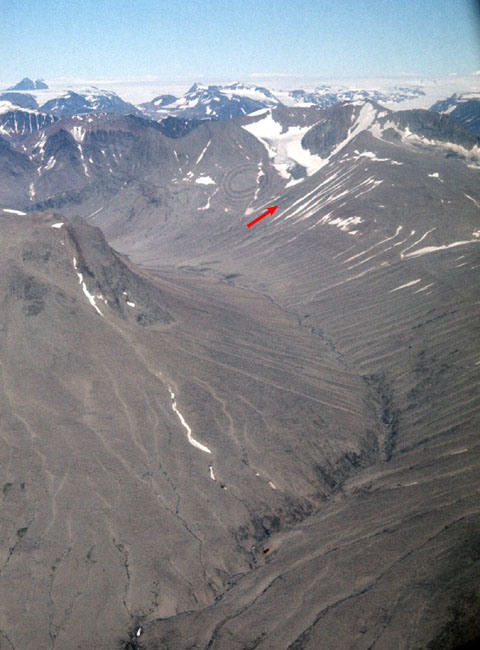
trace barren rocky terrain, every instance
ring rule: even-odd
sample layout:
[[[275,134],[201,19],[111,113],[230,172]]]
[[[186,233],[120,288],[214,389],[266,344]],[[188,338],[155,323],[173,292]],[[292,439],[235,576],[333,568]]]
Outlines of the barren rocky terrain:
[[[480,196],[477,137],[449,118],[424,111],[391,112],[369,103],[320,109],[277,109],[197,127],[177,138],[167,137],[160,127],[133,117],[100,115],[65,117],[0,152],[4,183],[2,201],[11,207],[0,213],[1,405],[3,503],[0,649],[85,648],[264,650],[369,649],[454,650],[480,636],[479,347]],[[245,224],[273,204],[277,211],[248,230]]]

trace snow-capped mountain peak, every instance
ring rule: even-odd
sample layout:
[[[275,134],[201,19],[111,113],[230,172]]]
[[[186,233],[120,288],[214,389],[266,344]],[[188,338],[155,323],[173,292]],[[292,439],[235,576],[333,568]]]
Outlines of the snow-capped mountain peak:
[[[373,101],[392,106],[407,101],[411,101],[425,94],[420,87],[394,87],[388,90],[370,89],[354,89],[338,86],[320,85],[311,90],[299,89],[273,92],[267,88],[238,81],[224,85],[207,85],[195,82],[179,100],[171,95],[161,95],[149,102],[144,103],[140,107],[144,114],[154,119],[161,119],[169,115],[189,119],[193,118],[223,120],[239,115],[252,113],[260,109],[283,105],[293,107],[309,107],[316,106],[324,109],[337,103]]]
[[[89,86],[79,91],[68,90],[59,96],[49,100],[42,105],[41,110],[60,116],[102,111],[123,114],[132,114],[139,115],[140,111],[136,107],[120,98],[116,93],[98,88],[94,86]]]
[[[206,85],[195,82],[181,98],[175,99],[170,95],[160,96],[149,102],[142,104],[140,108],[147,115],[156,119],[160,119],[169,115],[185,118],[224,120],[240,115],[248,114],[265,107],[275,106],[281,103],[268,89],[236,82],[228,85]]]

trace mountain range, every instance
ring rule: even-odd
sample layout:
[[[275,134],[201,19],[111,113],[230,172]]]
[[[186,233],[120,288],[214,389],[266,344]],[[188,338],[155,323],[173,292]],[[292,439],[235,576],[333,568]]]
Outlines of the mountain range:
[[[0,101],[7,101],[20,108],[34,110],[59,117],[66,115],[78,115],[94,112],[107,112],[125,115],[130,114],[158,121],[174,117],[181,120],[228,120],[236,116],[248,114],[266,108],[283,105],[290,107],[317,107],[326,108],[338,103],[370,101],[391,107],[396,104],[400,106],[425,96],[425,91],[419,86],[397,86],[387,89],[350,89],[346,87],[323,85],[310,90],[301,89],[272,91],[264,87],[239,82],[223,85],[204,85],[196,83],[180,98],[170,94],[160,95],[149,101],[135,105],[122,99],[114,92],[91,86],[75,90],[70,88],[60,92],[44,91],[49,87],[41,81],[33,82],[27,78],[0,93]],[[430,109],[436,112],[446,112],[479,135],[478,118],[478,93],[457,93],[434,103]],[[21,91],[38,91],[33,94]]]
[[[317,89],[318,102],[299,92],[287,99],[262,87],[194,85],[182,99],[163,95],[129,113],[94,108],[74,114],[72,94],[41,109],[5,99],[0,143],[1,297],[3,308],[0,332],[4,515],[0,592],[6,610],[0,628],[0,648],[87,648],[251,650],[392,650],[454,650],[480,637],[479,377],[480,152],[478,135],[454,115],[459,99],[430,110],[390,110],[376,97],[328,97],[327,89]],[[245,225],[272,205],[276,211],[248,229]]]
[[[196,83],[179,99],[171,95],[160,95],[151,101],[140,105],[146,115],[155,118],[167,115],[213,119],[229,119],[237,115],[247,114],[262,108],[281,105],[292,106],[318,106],[323,108],[347,101],[362,101],[391,102],[398,103],[425,95],[420,88],[395,88],[388,93],[377,90],[351,90],[340,87],[320,86],[311,91],[297,90],[272,92],[266,88],[240,83],[235,83],[221,86],[215,85],[206,86]]]
[[[456,93],[444,100],[436,102],[431,108],[431,110],[446,114],[448,114],[476,134],[480,136],[480,94],[475,92],[467,93]]]

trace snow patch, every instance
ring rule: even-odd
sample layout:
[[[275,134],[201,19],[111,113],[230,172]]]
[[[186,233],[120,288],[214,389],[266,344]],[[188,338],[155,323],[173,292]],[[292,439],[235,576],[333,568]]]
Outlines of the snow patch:
[[[210,207],[210,197],[209,197],[205,206],[202,206],[198,208],[199,211],[203,211],[209,209]]]
[[[391,159],[387,158],[378,158],[375,153],[368,151],[358,152],[360,151],[356,150],[353,152],[357,155],[353,156],[353,159],[356,160],[361,157],[366,157],[374,161],[385,162],[383,161],[388,161]]]
[[[103,318],[104,315],[99,309],[95,301],[95,296],[90,294],[83,279],[83,275],[77,271],[78,267],[76,258],[74,256],[73,261],[73,265],[79,279],[79,284],[81,284],[83,291],[90,303]]]
[[[351,234],[357,234],[358,230],[352,231],[350,229],[352,225],[357,225],[363,223],[363,219],[359,216],[344,218],[343,219],[339,217],[333,218],[331,217],[331,213],[329,213],[321,218],[318,223],[328,224],[336,226],[342,231]]]
[[[44,131],[41,135],[39,140],[35,146],[34,149],[38,149],[41,157],[43,160],[44,154],[44,148],[47,140],[47,136],[45,132]]]
[[[467,245],[473,243],[480,243],[479,239],[473,239],[475,240],[470,240],[454,242],[450,244],[446,245],[436,246],[431,246],[420,249],[407,254],[405,257],[414,257],[423,255],[460,246]]]
[[[84,281],[82,284],[83,291],[90,303],[101,316],[103,316],[103,314],[98,307],[95,302],[95,297],[91,294],[89,292]]]
[[[265,172],[263,170],[263,166],[262,162],[258,162],[258,171],[256,180],[256,184],[257,186],[255,191],[254,200],[257,200],[261,187],[260,179],[264,176],[265,176]]]
[[[195,164],[198,165],[201,161],[206,151],[211,143],[211,139],[210,139],[207,144],[202,151],[197,160]]]
[[[357,160],[361,157],[365,157],[375,162],[389,162],[393,165],[401,165],[404,163],[388,158],[378,158],[374,152],[366,151],[360,152],[357,150],[355,150],[355,156],[353,156],[353,160]]]
[[[89,177],[90,175],[88,171],[88,169],[84,156],[82,146],[81,144],[77,144],[78,149],[79,149],[81,160],[85,175]],[[112,172],[111,168],[109,168],[111,173]]]
[[[429,234],[435,230],[437,228],[433,228],[423,234],[420,238],[411,244],[400,252],[400,256],[402,259],[413,255],[413,253],[406,254],[407,251],[412,249],[415,246],[425,239]],[[411,230],[411,236],[415,235],[415,230]]]
[[[395,292],[404,288],[405,288],[416,285],[417,284],[422,281],[421,280],[420,278],[415,280],[414,280],[399,286],[394,289],[392,289],[389,293]]]
[[[305,168],[308,177],[319,170],[326,162],[318,155],[311,154],[308,150],[303,148],[301,142],[304,135],[313,127],[301,127],[295,126],[289,127],[284,133],[282,125],[274,120],[272,112],[268,112],[262,120],[242,126],[265,146],[273,165],[281,176],[287,180],[291,180],[290,170],[298,164]]]
[[[197,448],[206,453],[211,454],[211,450],[207,447],[203,445],[194,438],[193,439],[191,428],[186,422],[183,416],[177,408],[175,399],[175,395],[170,386],[168,389],[169,390],[172,402],[172,409],[177,415],[182,425],[187,431],[187,438],[191,445]]]
[[[7,213],[14,214],[21,216],[26,216],[26,213],[18,210],[4,208],[3,211]]]
[[[414,292],[416,294],[420,293],[428,289],[434,285],[434,283],[429,283],[431,284],[428,284]]]
[[[71,133],[76,142],[79,143],[83,142],[86,132],[84,128],[80,126],[75,126],[71,128]]]
[[[465,196],[469,199],[475,204],[477,208],[480,208],[480,205],[478,201],[469,195],[465,193]]]
[[[45,170],[47,170],[47,171],[51,169],[55,166],[56,162],[56,161],[55,157],[52,156],[47,163],[46,167],[45,165]]]
[[[198,184],[208,185],[211,184],[215,184],[215,181],[209,176],[203,176],[198,178],[194,181]]]

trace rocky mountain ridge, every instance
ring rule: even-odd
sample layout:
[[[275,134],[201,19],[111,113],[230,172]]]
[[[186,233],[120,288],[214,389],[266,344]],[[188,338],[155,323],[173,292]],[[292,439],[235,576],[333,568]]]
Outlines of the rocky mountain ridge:
[[[25,77],[20,81],[16,84],[8,88],[7,90],[15,91],[19,91],[40,90],[48,89],[48,85],[42,79],[38,79],[34,81],[27,77]]]
[[[437,102],[431,106],[430,110],[449,115],[478,136],[480,133],[480,93],[476,92],[470,92],[468,93],[457,93],[446,99]]]

